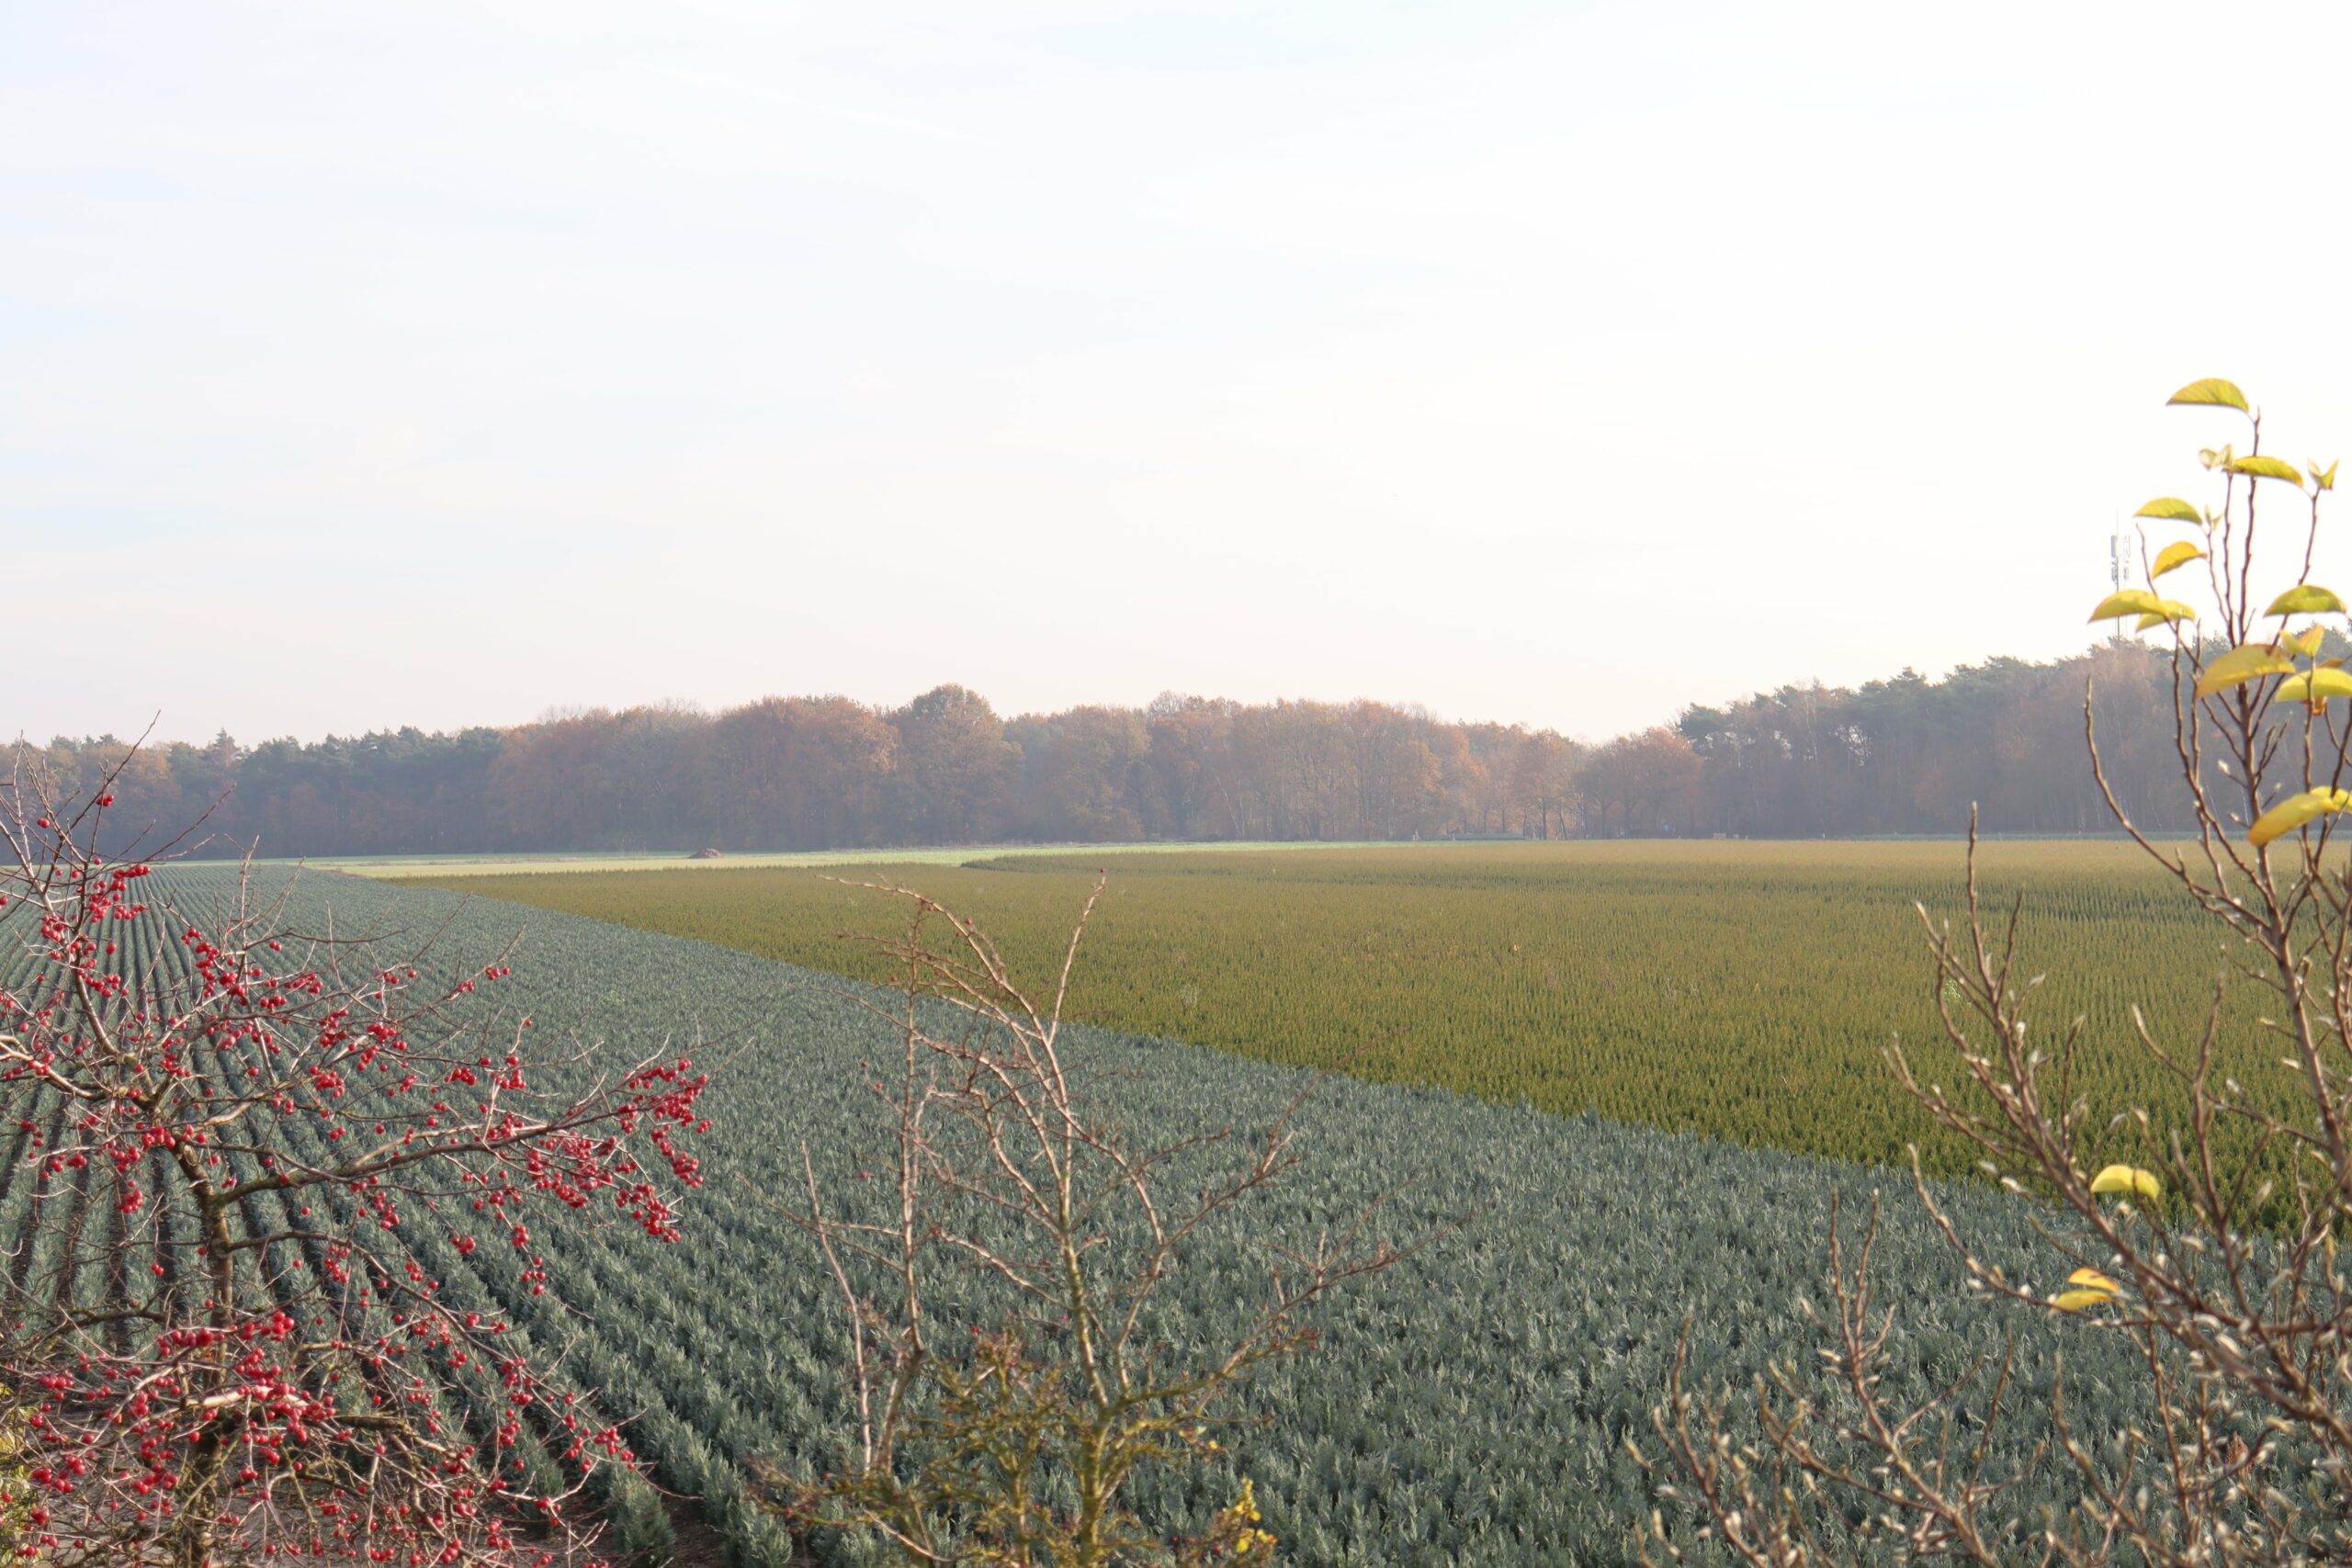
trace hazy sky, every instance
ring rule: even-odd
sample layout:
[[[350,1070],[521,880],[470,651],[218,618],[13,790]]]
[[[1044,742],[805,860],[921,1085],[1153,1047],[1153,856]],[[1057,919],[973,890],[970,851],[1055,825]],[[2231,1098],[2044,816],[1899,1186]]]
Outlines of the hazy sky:
[[[2236,434],[2222,417],[2159,408],[2182,380],[2232,375],[2273,412],[2271,448],[2295,460],[2352,449],[2345,186],[2352,6],[1851,4],[935,4],[14,1],[0,7],[0,558],[14,615],[0,670],[0,732],[162,731],[195,739],[525,720],[549,707],[828,691],[888,704],[953,679],[1013,711],[1188,690],[1243,697],[1369,695],[1597,737],[1762,687],[2081,648],[2115,517],[2198,479],[2193,449]]]

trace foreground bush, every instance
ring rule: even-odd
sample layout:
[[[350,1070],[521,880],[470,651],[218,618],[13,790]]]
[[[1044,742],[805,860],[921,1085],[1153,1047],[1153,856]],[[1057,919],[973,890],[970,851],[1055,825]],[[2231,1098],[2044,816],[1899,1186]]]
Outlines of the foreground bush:
[[[1235,1426],[1232,1407],[1252,1371],[1315,1347],[1310,1309],[1339,1286],[1395,1266],[1409,1252],[1376,1236],[1370,1208],[1304,1250],[1277,1246],[1260,1235],[1248,1210],[1298,1164],[1293,1122],[1305,1090],[1249,1135],[1211,1122],[1158,1144],[1134,1134],[1117,1079],[1062,1029],[1070,980],[1102,884],[1099,877],[1053,974],[1026,988],[980,927],[907,888],[878,886],[910,911],[904,936],[885,945],[903,976],[894,1006],[868,1003],[895,1031],[900,1050],[867,1083],[881,1117],[865,1147],[872,1198],[829,1200],[805,1141],[800,1204],[783,1211],[815,1243],[838,1292],[850,1343],[845,1371],[856,1416],[839,1471],[793,1489],[787,1512],[802,1524],[876,1532],[907,1562],[1067,1568],[1165,1562],[1265,1562],[1275,1548],[1250,1485],[1186,1533],[1139,1513],[1130,1499],[1139,1480],[1206,1469]],[[1205,1337],[1185,1317],[1183,1293],[1227,1291],[1248,1303],[1227,1333]],[[1209,1234],[1222,1228],[1255,1267],[1244,1274],[1202,1270]]]
[[[2155,534],[2143,553],[2143,587],[2118,590],[2093,612],[2168,637],[2177,691],[2171,737],[2199,829],[2187,846],[2152,841],[2107,783],[2093,692],[2084,705],[2089,761],[2114,818],[2225,942],[2202,1016],[2134,1021],[2132,1043],[2178,1089],[2172,1104],[2098,1103],[2081,1090],[2081,1061],[2097,1049],[2081,1024],[2042,1030],[2030,1016],[2039,979],[2018,965],[2018,913],[1984,908],[1972,868],[1962,923],[1927,922],[1940,1030],[1962,1066],[1951,1089],[1899,1045],[1889,1054],[1899,1085],[1943,1127],[1967,1140],[2003,1185],[2040,1199],[2045,1247],[2064,1281],[2045,1286],[1990,1259],[1921,1179],[1917,1194],[1981,1295],[2020,1313],[2065,1318],[2079,1341],[2129,1346],[2141,1416],[2120,1423],[2053,1400],[2042,1412],[2042,1442],[2023,1455],[1993,1450],[1989,1415],[2015,1394],[2007,1359],[1981,1360],[1925,1402],[1903,1399],[1890,1385],[1905,1286],[1872,1280],[1875,1215],[1858,1244],[1832,1225],[1828,1302],[1809,1311],[1818,1357],[1777,1364],[1751,1400],[1693,1397],[1681,1365],[1653,1420],[1670,1498],[1710,1547],[1760,1568],[1842,1562],[1858,1547],[1892,1561],[2196,1565],[2341,1562],[2352,1557],[2352,1291],[2337,1258],[2352,1194],[2352,882],[2334,842],[2338,818],[2352,810],[2352,676],[2323,647],[2345,604],[2311,576],[2335,464],[2301,469],[2262,450],[2263,422],[2235,386],[2216,378],[2184,387],[2171,402],[2233,412],[2248,442],[2201,450],[2216,502],[2159,497],[2139,509]],[[2225,1055],[2236,1028],[2255,1030],[2271,1082],[2242,1083]],[[2233,987],[2258,993],[2259,1021],[2239,1026],[2224,1003]],[[1659,1559],[1688,1555],[1661,1515],[1647,1545]],[[2063,1506],[2031,1495],[2053,1470],[2067,1488]]]
[[[6,1431],[25,1485],[17,1516],[40,1562],[201,1568],[312,1552],[355,1561],[488,1565],[541,1562],[582,1544],[571,1499],[593,1467],[628,1462],[616,1425],[574,1398],[513,1314],[549,1284],[533,1229],[553,1215],[599,1211],[662,1243],[677,1239],[676,1193],[696,1184],[702,1075],[668,1053],[608,1065],[484,1005],[481,993],[509,973],[502,953],[456,962],[430,941],[368,942],[326,917],[314,925],[245,878],[168,885],[147,861],[107,852],[111,791],[62,799],[21,766],[0,802],[0,1106],[14,1143],[4,1178],[9,1245],[0,1381],[21,1403]],[[486,1247],[511,1256],[505,1301],[485,1291],[463,1261]]]

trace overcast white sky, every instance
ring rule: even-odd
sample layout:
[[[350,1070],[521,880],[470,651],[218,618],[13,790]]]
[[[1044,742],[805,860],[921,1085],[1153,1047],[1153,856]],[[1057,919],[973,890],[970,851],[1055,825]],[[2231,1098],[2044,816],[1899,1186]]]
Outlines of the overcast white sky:
[[[2352,6],[1999,5],[950,3],[23,0],[0,7],[0,556],[14,621],[0,665],[0,730],[238,736],[523,721],[549,707],[828,691],[888,704],[953,679],[1013,711],[1188,690],[1244,697],[1370,695],[1598,737],[1756,688],[2081,648],[2115,517],[2196,480],[2193,448],[2235,435],[2222,415],[2159,408],[2180,381],[2232,375],[2272,412],[2269,448],[2296,460],[2351,447],[2343,79]]]

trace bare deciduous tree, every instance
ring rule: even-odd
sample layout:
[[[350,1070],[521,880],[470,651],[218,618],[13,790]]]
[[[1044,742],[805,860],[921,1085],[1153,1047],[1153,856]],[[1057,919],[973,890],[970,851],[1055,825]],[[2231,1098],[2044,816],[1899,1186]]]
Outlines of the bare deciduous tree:
[[[1246,1329],[1218,1344],[1189,1346],[1160,1314],[1170,1286],[1194,1266],[1206,1235],[1294,1166],[1293,1100],[1260,1133],[1205,1131],[1162,1144],[1145,1143],[1125,1122],[1112,1078],[1080,1061],[1061,1025],[1070,978],[1102,884],[1098,878],[1046,993],[1033,998],[978,926],[904,886],[855,884],[905,901],[911,913],[905,937],[881,944],[903,967],[896,1004],[860,998],[892,1022],[902,1054],[868,1085],[888,1128],[873,1160],[878,1201],[844,1213],[804,1146],[805,1197],[785,1211],[814,1241],[839,1290],[851,1341],[846,1374],[855,1416],[839,1472],[788,1490],[790,1511],[806,1522],[878,1530],[907,1561],[1067,1567],[1145,1562],[1262,1559],[1273,1546],[1247,1490],[1193,1537],[1173,1538],[1137,1517],[1125,1500],[1142,1470],[1207,1463],[1234,1423],[1232,1396],[1252,1368],[1316,1343],[1306,1309],[1340,1284],[1393,1266],[1411,1250],[1372,1231],[1377,1204],[1304,1251],[1243,1237],[1258,1263],[1257,1308]]]

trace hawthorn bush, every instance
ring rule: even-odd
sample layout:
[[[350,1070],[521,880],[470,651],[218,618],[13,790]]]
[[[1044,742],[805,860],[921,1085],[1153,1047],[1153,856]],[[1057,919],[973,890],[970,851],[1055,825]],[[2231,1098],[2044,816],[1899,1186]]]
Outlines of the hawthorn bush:
[[[26,1514],[29,1506],[29,1486],[25,1461],[27,1412],[21,1400],[12,1389],[0,1388],[0,1553],[15,1555],[25,1542]]]
[[[537,1343],[471,1280],[444,1286],[478,1247],[511,1247],[517,1289],[536,1297],[549,1288],[532,1227],[555,1215],[602,1216],[674,1240],[680,1190],[697,1186],[702,1074],[683,1055],[609,1063],[581,1043],[550,1045],[490,1002],[508,954],[460,961],[420,939],[291,926],[284,889],[266,897],[249,874],[198,908],[149,891],[156,854],[108,851],[113,779],[68,800],[22,755],[0,801],[0,938],[21,949],[0,996],[0,1127],[16,1152],[0,1177],[27,1222],[1,1274],[0,1385],[17,1391],[22,1554],[43,1562],[207,1568],[311,1552],[339,1561],[494,1567],[581,1557],[594,1533],[570,1502],[589,1482],[643,1513],[641,1489],[611,1479],[631,1461],[621,1432],[550,1374],[559,1347]]]

